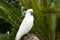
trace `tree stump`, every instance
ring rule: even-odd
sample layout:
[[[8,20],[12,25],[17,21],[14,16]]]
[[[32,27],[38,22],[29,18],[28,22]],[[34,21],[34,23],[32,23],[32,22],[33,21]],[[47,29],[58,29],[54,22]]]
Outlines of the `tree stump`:
[[[23,36],[22,39],[23,40],[39,40],[39,39],[36,35],[32,34],[27,34]]]

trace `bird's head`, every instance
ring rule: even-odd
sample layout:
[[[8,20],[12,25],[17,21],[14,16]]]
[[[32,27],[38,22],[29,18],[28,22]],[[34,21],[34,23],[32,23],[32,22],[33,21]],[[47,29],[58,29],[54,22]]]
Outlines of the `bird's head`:
[[[31,13],[32,14],[33,13],[33,9],[29,9],[25,12],[27,13]]]

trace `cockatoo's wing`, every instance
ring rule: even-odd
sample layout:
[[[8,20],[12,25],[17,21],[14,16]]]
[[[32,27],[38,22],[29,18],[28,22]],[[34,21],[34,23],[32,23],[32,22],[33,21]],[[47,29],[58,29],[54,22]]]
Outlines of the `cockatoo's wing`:
[[[26,18],[25,18],[22,23],[20,27],[20,31],[25,32],[23,33],[28,33],[31,29],[33,25],[33,20],[34,20],[33,16],[31,16]]]
[[[23,35],[28,33],[31,29],[32,28],[34,19],[32,15],[24,19],[19,29],[16,37],[18,37],[18,39],[22,37],[21,36],[23,36]],[[19,36],[19,35],[20,35],[20,36]]]

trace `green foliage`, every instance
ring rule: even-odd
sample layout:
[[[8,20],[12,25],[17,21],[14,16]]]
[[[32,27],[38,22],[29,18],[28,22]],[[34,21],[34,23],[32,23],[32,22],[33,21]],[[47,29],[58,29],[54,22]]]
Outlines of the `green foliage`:
[[[31,31],[30,32],[30,33],[34,33],[35,34],[42,40],[60,40],[60,31],[57,30],[60,30],[59,26],[56,25],[59,25],[60,13],[60,8],[59,10],[60,6],[59,3],[60,5],[60,0],[52,0],[54,1],[50,0],[22,0],[20,1],[25,8],[26,9],[32,8],[34,11],[34,15],[33,13],[34,17],[34,25]],[[1,0],[0,3],[0,16],[7,21],[12,24],[13,28],[11,29],[12,31],[10,35],[8,35],[8,39],[6,36],[7,39],[5,40],[14,40],[15,36],[16,33],[23,18],[22,13],[20,8],[20,10],[16,8],[16,7],[9,3],[4,1],[5,0]],[[20,6],[21,6],[21,5],[20,4]]]
[[[7,33],[5,32],[10,31],[11,27],[12,27],[10,23],[1,18],[0,19],[0,33]]]

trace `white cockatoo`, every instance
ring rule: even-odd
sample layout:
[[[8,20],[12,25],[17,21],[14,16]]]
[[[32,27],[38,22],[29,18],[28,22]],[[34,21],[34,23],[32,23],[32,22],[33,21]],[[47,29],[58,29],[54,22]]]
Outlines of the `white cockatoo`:
[[[34,18],[33,15],[30,15],[33,13],[33,9],[28,9],[26,12],[26,14],[24,20],[23,20],[17,33],[16,36],[15,40],[21,40],[22,36],[28,33],[31,29],[33,25]]]

